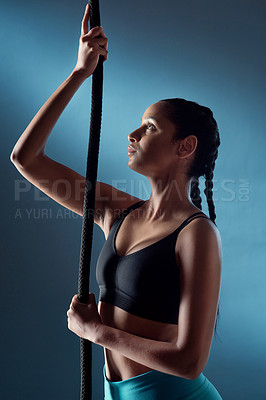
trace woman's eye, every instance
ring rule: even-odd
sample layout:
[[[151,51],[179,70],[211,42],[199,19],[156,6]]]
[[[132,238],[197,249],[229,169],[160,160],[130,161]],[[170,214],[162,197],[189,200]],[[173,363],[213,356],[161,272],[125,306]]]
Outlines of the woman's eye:
[[[147,127],[149,130],[155,128],[155,126],[153,124],[149,123],[148,122]]]

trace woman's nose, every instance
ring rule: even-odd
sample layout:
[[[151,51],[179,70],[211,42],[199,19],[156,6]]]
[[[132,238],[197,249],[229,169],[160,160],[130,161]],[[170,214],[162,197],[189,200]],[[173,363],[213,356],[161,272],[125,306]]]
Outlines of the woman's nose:
[[[132,137],[130,133],[128,136],[128,138],[129,142],[133,142],[132,143],[136,141],[136,140],[133,136]]]
[[[135,142],[139,140],[140,138],[140,132],[137,131],[139,130],[136,130],[132,132],[128,135],[128,140],[131,142]]]

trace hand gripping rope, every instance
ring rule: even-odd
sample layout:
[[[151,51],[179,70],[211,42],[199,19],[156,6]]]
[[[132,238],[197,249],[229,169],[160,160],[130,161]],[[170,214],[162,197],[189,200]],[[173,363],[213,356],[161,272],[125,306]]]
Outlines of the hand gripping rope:
[[[83,218],[81,239],[80,258],[79,270],[78,291],[79,300],[83,303],[88,303],[89,297],[89,290],[90,268],[91,255],[93,232],[95,199],[99,147],[100,141],[101,121],[102,111],[103,77],[103,58],[100,54],[98,64],[92,76],[92,87],[91,110],[90,129],[88,151],[87,162],[86,179],[83,208]],[[92,392],[92,343],[88,340],[81,338],[80,344],[81,379],[80,400],[91,400]],[[100,26],[100,21],[99,0],[89,0],[90,14],[90,29],[96,26]]]

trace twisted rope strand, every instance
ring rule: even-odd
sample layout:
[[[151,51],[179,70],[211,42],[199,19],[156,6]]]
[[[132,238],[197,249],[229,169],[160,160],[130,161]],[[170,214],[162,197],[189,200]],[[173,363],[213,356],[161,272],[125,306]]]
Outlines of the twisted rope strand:
[[[96,185],[98,161],[100,138],[102,110],[103,64],[103,56],[100,56],[98,64],[92,76],[92,92],[91,109],[90,130],[88,150],[85,188],[83,208],[83,218],[81,239],[80,258],[79,268],[78,289],[79,300],[83,303],[87,303],[89,299],[90,269],[91,255],[93,234],[94,214]],[[80,355],[81,379],[80,400],[91,400],[92,396],[92,343],[88,340],[80,338]],[[90,25],[91,29],[96,26],[100,26],[99,0],[90,0]]]

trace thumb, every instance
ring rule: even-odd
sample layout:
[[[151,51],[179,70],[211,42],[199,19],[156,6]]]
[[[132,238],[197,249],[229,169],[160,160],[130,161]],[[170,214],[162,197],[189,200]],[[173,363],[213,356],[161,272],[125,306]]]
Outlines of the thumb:
[[[72,299],[72,303],[80,302],[79,301],[78,294],[75,294]]]
[[[93,293],[89,293],[89,303],[96,303],[95,299],[95,295]]]

